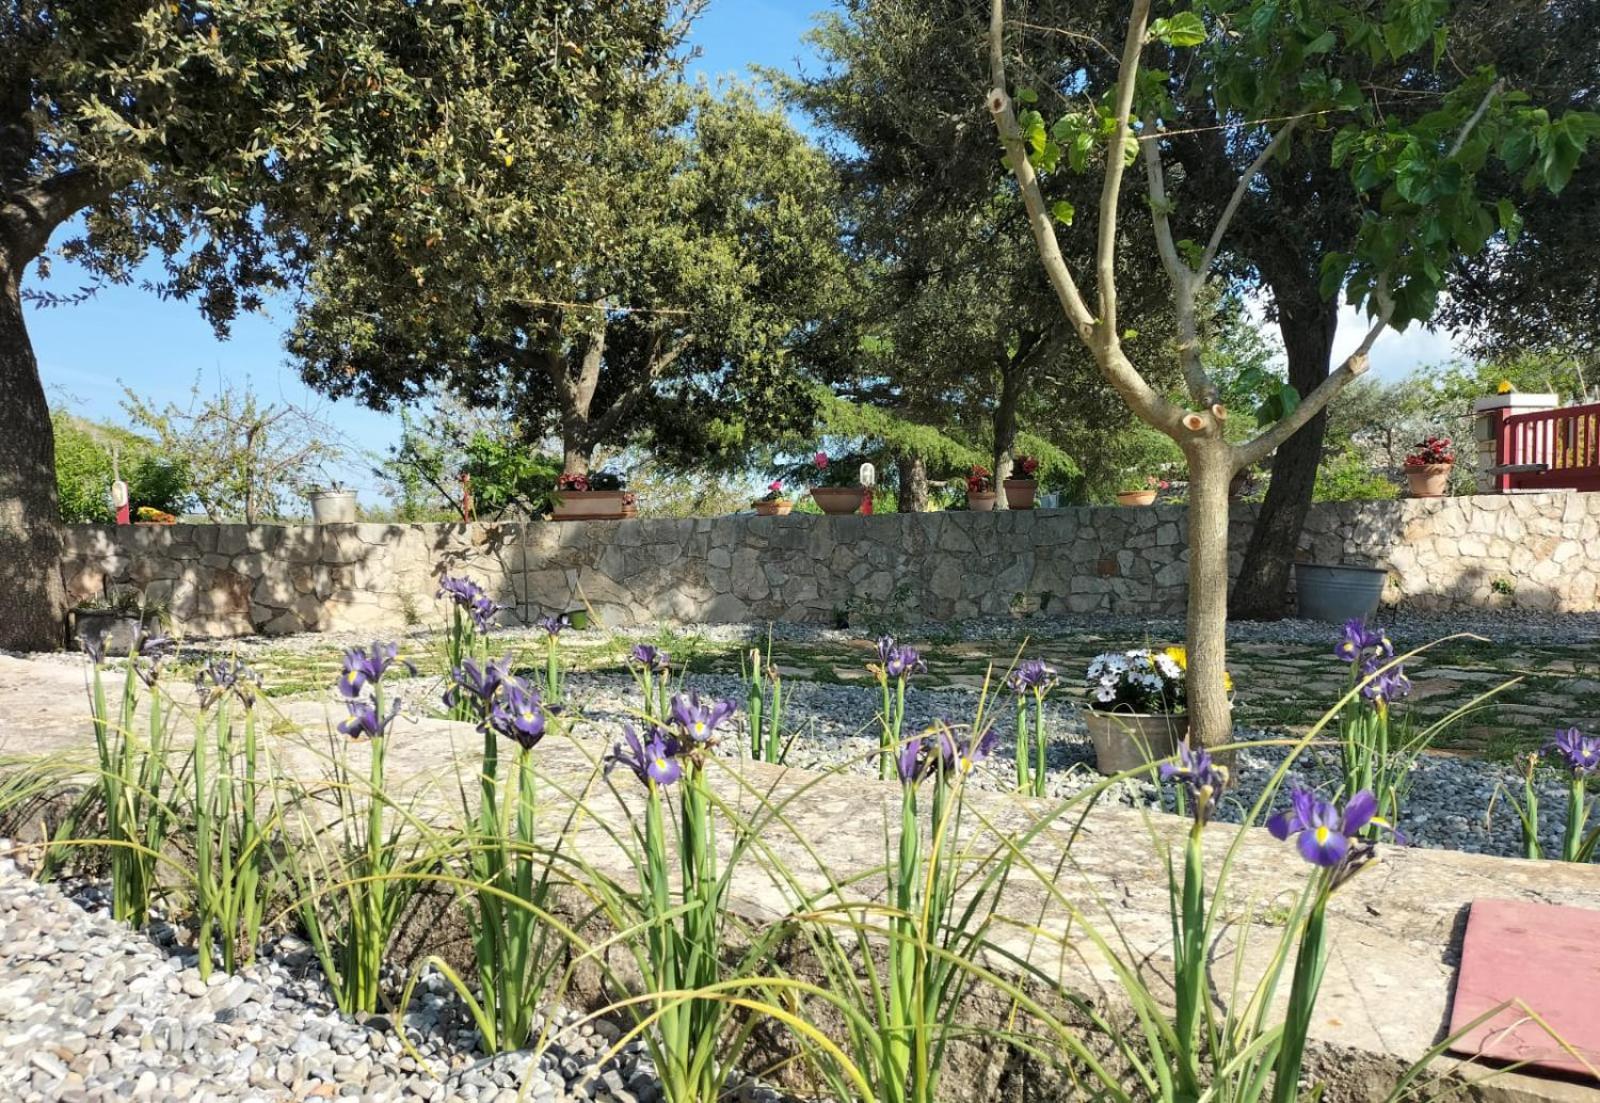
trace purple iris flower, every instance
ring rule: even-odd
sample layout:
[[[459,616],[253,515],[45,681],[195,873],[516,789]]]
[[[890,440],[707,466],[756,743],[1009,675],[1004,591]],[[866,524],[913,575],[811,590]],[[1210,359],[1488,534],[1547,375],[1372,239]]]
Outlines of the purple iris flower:
[[[1163,781],[1174,781],[1188,788],[1193,804],[1193,814],[1197,822],[1203,825],[1215,809],[1227,782],[1227,769],[1216,765],[1205,749],[1192,749],[1187,738],[1177,746],[1177,763],[1163,762],[1157,771]]]
[[[927,667],[918,650],[908,645],[897,647],[884,664],[885,673],[892,678],[908,678],[913,674],[926,671]]]
[[[195,677],[194,682],[202,708],[208,708],[213,702],[230,693],[234,694],[248,708],[252,707],[261,685],[260,675],[238,659],[212,658],[200,668]]]
[[[451,673],[452,684],[443,696],[444,705],[452,709],[463,700],[471,699],[481,714],[487,714],[501,685],[509,678],[512,660],[509,655],[500,661],[491,660],[481,665],[468,658]]]
[[[506,679],[486,723],[497,733],[513,740],[526,750],[531,750],[544,736],[546,729],[546,714],[542,705],[539,692],[519,678]]]
[[[458,605],[468,607],[483,594],[482,588],[466,576],[443,576],[440,581],[436,596],[440,598],[446,598]]]
[[[1363,663],[1362,671],[1365,681],[1360,690],[1363,697],[1380,705],[1387,705],[1408,695],[1413,685],[1399,664],[1381,670],[1384,660],[1380,654]]]
[[[563,631],[571,627],[570,617],[564,613],[560,615],[549,615],[538,618],[535,622],[535,626],[543,630],[551,637],[557,636]]]
[[[1344,624],[1340,638],[1335,648],[1335,656],[1344,661],[1353,663],[1366,657],[1381,655],[1386,658],[1392,658],[1394,653],[1393,645],[1383,630],[1376,628],[1368,628],[1363,619],[1357,618],[1348,621]]]
[[[734,712],[736,707],[732,701],[711,699],[703,704],[697,692],[686,696],[682,694],[674,695],[671,702],[671,718],[694,744],[705,744],[715,742],[716,727]]]
[[[932,764],[931,757],[925,753],[929,749],[926,741],[921,738],[912,738],[903,742],[896,757],[896,767],[898,775],[904,785],[913,786],[926,776]]]
[[[1600,769],[1600,737],[1584,736],[1579,728],[1574,727],[1557,731],[1547,748],[1560,756],[1574,776],[1590,776]]]
[[[1371,845],[1360,840],[1361,833],[1376,820],[1377,800],[1369,790],[1361,790],[1351,798],[1342,812],[1334,803],[1323,799],[1310,789],[1296,788],[1291,793],[1291,809],[1270,816],[1265,825],[1274,837],[1284,841],[1294,834],[1302,857],[1309,862],[1324,868],[1335,868],[1348,861],[1360,862],[1371,855]]]
[[[630,661],[645,670],[657,674],[664,673],[669,669],[670,661],[669,653],[652,645],[638,644],[633,647],[630,653]]]
[[[1008,678],[1008,683],[1013,692],[1020,696],[1030,692],[1042,693],[1055,685],[1058,681],[1056,668],[1040,660],[1023,660]]]
[[[898,645],[893,637],[885,636],[877,640],[876,647],[880,667],[888,678],[906,678],[915,673],[926,670],[926,664],[917,649],[908,645]]]
[[[480,594],[468,607],[478,632],[487,635],[495,625],[496,619],[499,613],[504,607],[486,594]]]
[[[942,719],[936,726],[930,737],[933,747],[938,759],[938,768],[945,773],[968,774],[991,755],[998,743],[998,735],[993,727],[986,727],[981,733],[969,729],[965,738],[958,737],[954,726]]]
[[[399,713],[398,704],[390,706],[386,714],[380,718],[374,703],[363,699],[345,701],[349,714],[348,718],[337,725],[337,730],[353,739],[366,737],[374,739],[384,737]]]
[[[347,698],[353,698],[359,695],[366,685],[380,682],[391,666],[397,663],[407,668],[411,674],[416,675],[416,667],[410,662],[398,657],[398,644],[374,642],[368,651],[356,648],[346,652],[337,686],[340,693]]]
[[[616,744],[604,763],[607,775],[618,764],[625,766],[645,785],[670,786],[682,777],[682,765],[678,757],[680,749],[677,740],[660,729],[652,727],[643,740],[631,724],[623,724],[623,739]]]
[[[495,618],[503,607],[492,599],[480,585],[466,577],[444,576],[440,582],[436,597],[447,599],[470,613],[477,631],[487,634],[494,625]]]
[[[105,635],[103,631],[86,633],[81,638],[81,643],[84,651],[91,660],[92,665],[101,666],[105,658],[106,646]]]

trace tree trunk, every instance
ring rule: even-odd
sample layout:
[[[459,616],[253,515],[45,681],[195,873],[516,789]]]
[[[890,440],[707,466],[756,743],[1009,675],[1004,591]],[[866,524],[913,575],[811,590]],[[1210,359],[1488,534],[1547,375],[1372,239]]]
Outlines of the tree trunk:
[[[926,465],[920,456],[902,456],[897,459],[898,481],[897,511],[901,513],[925,512],[929,504],[929,490]]]
[[[1021,394],[1024,371],[1021,356],[1014,359],[1006,355],[1001,368],[1001,389],[993,418],[994,448],[993,466],[994,488],[997,496],[995,510],[1010,509],[1004,485],[1012,470],[1012,452],[1017,430],[1017,412]]]
[[[6,585],[0,588],[0,647],[21,650],[54,650],[63,646],[66,599],[61,571],[62,539],[55,469],[53,432],[48,407],[21,308],[19,266],[0,262],[0,422],[5,428],[0,434],[0,554],[6,566]]]
[[[1273,620],[1286,616],[1290,571],[1312,499],[1326,429],[1326,412],[1316,414],[1279,448],[1273,461],[1268,492],[1252,532],[1234,589],[1230,612],[1235,619]],[[1279,324],[1287,355],[1289,380],[1303,398],[1328,377],[1337,323],[1337,304],[1313,296],[1311,302],[1287,306],[1284,296],[1279,298]]]
[[[580,438],[568,432],[563,436],[563,474],[572,475],[587,475],[590,471],[592,447],[582,442]]]
[[[1225,687],[1228,574],[1228,489],[1234,470],[1230,447],[1220,439],[1194,441],[1188,449],[1189,476],[1188,527],[1189,556],[1187,614],[1187,706],[1191,742],[1209,748],[1232,741],[1232,714]]]

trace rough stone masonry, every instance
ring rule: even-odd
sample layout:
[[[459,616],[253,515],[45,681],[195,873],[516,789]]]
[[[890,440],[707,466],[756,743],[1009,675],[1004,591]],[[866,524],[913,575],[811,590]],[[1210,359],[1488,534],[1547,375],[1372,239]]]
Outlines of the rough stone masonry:
[[[839,517],[806,515],[545,523],[274,525],[71,526],[63,566],[70,592],[80,599],[112,586],[132,586],[170,604],[177,627],[188,635],[215,636],[393,628],[435,619],[434,593],[440,573],[465,573],[492,587],[514,624],[550,612],[591,608],[607,625],[778,620],[828,622],[842,609],[881,608],[909,619],[939,621],[1019,612],[1165,614],[1182,611],[1186,595],[1185,509],[1092,507],[992,513],[962,511]],[[1434,611],[1501,606],[1558,611],[1594,610],[1600,567],[1600,494],[1552,493],[1320,504],[1313,508],[1301,543],[1301,556],[1319,563],[1377,565],[1391,571],[1385,600]],[[1236,566],[1253,521],[1255,506],[1236,507],[1231,536]]]

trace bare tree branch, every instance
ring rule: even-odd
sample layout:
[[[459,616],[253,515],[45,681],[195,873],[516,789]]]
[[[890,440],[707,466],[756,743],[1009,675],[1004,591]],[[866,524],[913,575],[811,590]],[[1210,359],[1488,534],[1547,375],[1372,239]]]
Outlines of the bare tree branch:
[[[1291,119],[1282,126],[1238,180],[1236,187],[1217,222],[1198,267],[1199,279],[1205,280],[1216,257],[1227,230],[1247,194],[1252,182],[1295,129],[1298,119]]]
[[[1460,152],[1472,131],[1483,118],[1494,99],[1504,90],[1505,82],[1503,78],[1496,81],[1487,91],[1472,115],[1465,122],[1450,150],[1448,156],[1453,158]]]
[[[1130,132],[1130,119],[1152,0],[1135,0],[1128,27],[1115,95],[1115,126],[1106,154],[1106,166],[1100,201],[1097,250],[1097,287],[1100,306],[1100,324],[1114,339],[1117,332],[1117,296],[1115,282],[1115,264],[1120,192],[1126,164],[1125,149]]]
[[[1250,466],[1265,458],[1323,409],[1346,386],[1370,368],[1370,351],[1392,317],[1395,305],[1382,281],[1374,293],[1380,305],[1378,316],[1356,350],[1289,414],[1252,440],[1233,448],[1237,469]]]
[[[991,89],[988,102],[1011,170],[1018,183],[1044,269],[1067,316],[1082,341],[1100,364],[1103,374],[1140,418],[1163,430],[1177,426],[1183,413],[1156,392],[1121,352],[1115,332],[1102,326],[1088,309],[1062,253],[1040,186],[1025,147],[1006,86],[1004,62],[1004,0],[992,0],[990,33]]]

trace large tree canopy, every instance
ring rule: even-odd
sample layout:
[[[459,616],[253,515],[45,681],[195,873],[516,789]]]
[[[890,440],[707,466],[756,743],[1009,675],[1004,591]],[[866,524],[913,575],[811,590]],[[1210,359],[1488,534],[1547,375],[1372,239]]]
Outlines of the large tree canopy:
[[[50,646],[60,641],[64,597],[57,566],[60,547],[50,420],[21,313],[25,271],[44,253],[57,229],[83,214],[61,251],[104,280],[125,281],[151,253],[160,259],[159,291],[194,298],[218,329],[267,290],[288,285],[325,233],[361,224],[397,207],[427,214],[441,234],[488,223],[523,231],[551,217],[551,194],[592,104],[626,94],[625,72],[671,45],[665,0],[621,0],[601,5],[564,0],[355,4],[340,0],[18,0],[0,9],[0,551],[22,582],[0,591],[0,646]]]
[[[1037,247],[1064,315],[1130,409],[1181,446],[1189,467],[1188,717],[1193,738],[1206,744],[1228,740],[1232,729],[1225,687],[1228,485],[1237,472],[1273,453],[1367,368],[1369,348],[1385,328],[1430,319],[1453,265],[1519,229],[1515,198],[1496,187],[1496,174],[1517,174],[1522,187],[1558,190],[1569,180],[1600,119],[1580,111],[1551,115],[1488,68],[1446,78],[1437,62],[1448,43],[1447,0],[1405,0],[1375,9],[1359,0],[1203,0],[1190,9],[1135,0],[1121,42],[1115,83],[1086,86],[1081,68],[1023,77],[1014,86],[1007,75],[1027,27],[1007,24],[1004,0],[991,0],[991,110],[1006,157],[1027,205]],[[1328,156],[1352,197],[1353,227],[1339,248],[1324,247],[1317,263],[1318,291],[1365,309],[1373,323],[1362,343],[1341,365],[1268,428],[1243,442],[1231,439],[1222,390],[1207,366],[1199,308],[1238,216],[1270,185],[1270,167],[1292,165],[1308,144],[1315,157],[1319,124],[1333,131]],[[1118,234],[1124,176],[1135,164],[1143,169],[1156,244],[1170,285],[1186,394],[1177,402],[1154,387],[1136,365],[1120,322]],[[1060,247],[1062,219],[1048,205],[1039,177],[1094,165],[1101,176],[1092,270],[1075,270]],[[1207,186],[1181,154],[1194,140],[1216,144],[1231,163],[1226,203],[1210,218]]]
[[[990,462],[1003,475],[1024,429],[1087,454],[1085,437],[1125,425],[1090,358],[1073,337],[1046,285],[1020,198],[1008,186],[982,102],[988,86],[985,38],[988,12],[964,0],[846,0],[840,11],[826,13],[812,34],[822,67],[804,78],[777,78],[788,100],[816,120],[842,182],[855,286],[851,307],[837,320],[855,331],[854,355],[839,381],[845,394],[986,446]],[[1160,351],[1171,333],[1166,288],[1135,214],[1120,241],[1132,271],[1150,275],[1128,279],[1129,327],[1141,329],[1141,347]],[[1050,201],[1063,211],[1092,204],[1092,186],[1064,176],[1050,182]],[[1103,59],[1085,62],[1065,38],[1041,41],[1039,65],[1105,65]],[[913,480],[924,456],[908,451],[901,455],[902,481]],[[1176,378],[1176,359],[1168,354],[1167,364],[1166,381]]]
[[[651,436],[657,453],[684,463],[736,455],[811,412],[800,369],[805,342],[841,271],[827,163],[779,116],[737,88],[720,98],[665,76],[652,85],[638,109],[590,120],[581,161],[570,168],[556,199],[562,213],[559,233],[531,235],[476,221],[465,234],[431,230],[402,210],[341,236],[315,270],[312,301],[291,336],[291,348],[312,385],[380,407],[418,398],[440,385],[476,405],[497,405],[515,414],[531,443],[553,435],[561,439],[568,472],[585,471],[594,450]]]

